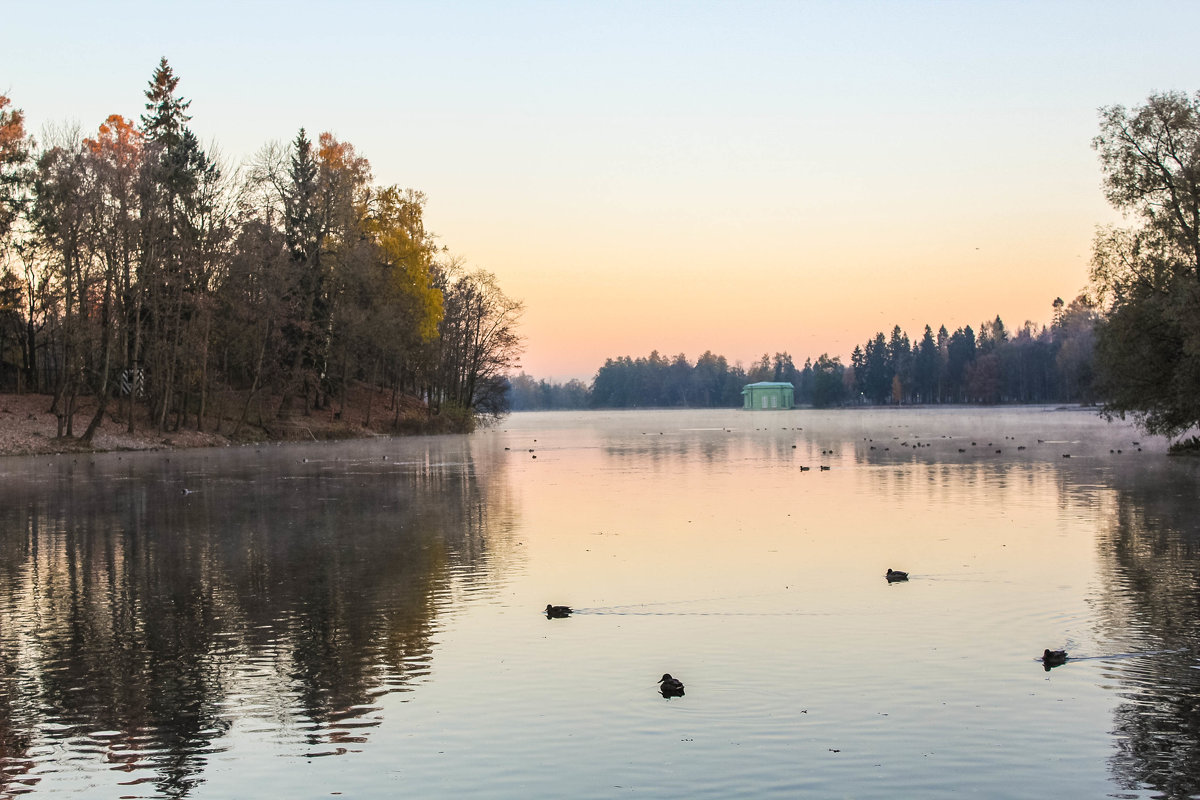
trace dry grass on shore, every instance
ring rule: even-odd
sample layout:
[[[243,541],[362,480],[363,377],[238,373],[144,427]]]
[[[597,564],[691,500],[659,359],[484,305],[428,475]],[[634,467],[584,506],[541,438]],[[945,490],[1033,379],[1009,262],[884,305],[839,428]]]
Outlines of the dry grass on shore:
[[[83,398],[73,420],[72,437],[57,438],[58,420],[50,411],[53,397],[41,394],[0,394],[0,456],[88,451],[143,450],[225,446],[246,441],[321,440],[420,432],[439,432],[440,425],[430,423],[422,403],[412,397],[401,397],[399,413],[392,406],[390,394],[355,386],[348,394],[344,410],[336,399],[331,407],[281,420],[272,413],[279,405],[277,398],[267,398],[253,407],[245,424],[237,425],[244,406],[244,399],[231,396],[213,404],[214,414],[206,419],[202,430],[198,432],[194,415],[176,430],[158,431],[142,405],[135,405],[134,434],[127,433],[126,405],[121,402],[111,401],[90,446],[79,441],[96,409],[94,398]]]

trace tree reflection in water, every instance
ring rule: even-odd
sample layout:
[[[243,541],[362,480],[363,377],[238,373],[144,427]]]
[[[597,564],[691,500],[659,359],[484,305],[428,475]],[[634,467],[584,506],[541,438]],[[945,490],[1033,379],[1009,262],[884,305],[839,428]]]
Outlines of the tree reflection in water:
[[[1120,650],[1155,654],[1105,662],[1106,677],[1118,685],[1122,701],[1115,710],[1116,751],[1109,763],[1117,785],[1132,791],[1149,788],[1168,798],[1190,798],[1200,792],[1200,618],[1200,498],[1196,495],[1196,464],[1169,463],[1115,476],[1115,507],[1110,527],[1099,535],[1103,589],[1099,612],[1103,634]]]
[[[475,565],[497,565],[482,535],[487,512],[483,482],[475,478],[465,440],[451,439],[433,447],[459,447],[458,453],[428,452],[406,464],[310,463],[276,451],[206,464],[204,455],[84,458],[32,468],[27,479],[7,481],[0,521],[0,795],[19,793],[39,781],[31,772],[41,746],[49,743],[132,774],[129,783],[153,782],[163,796],[184,797],[202,777],[207,754],[222,750],[222,739],[237,721],[260,717],[299,731],[312,753],[342,752],[365,740],[380,694],[411,689],[428,671],[433,635],[453,581],[488,580]]]

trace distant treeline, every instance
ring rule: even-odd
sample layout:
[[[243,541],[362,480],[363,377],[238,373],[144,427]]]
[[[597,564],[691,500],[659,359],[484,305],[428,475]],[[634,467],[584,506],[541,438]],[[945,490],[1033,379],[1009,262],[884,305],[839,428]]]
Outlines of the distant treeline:
[[[1070,305],[1055,299],[1052,324],[1040,327],[1030,322],[1012,331],[998,317],[978,327],[925,329],[915,341],[897,325],[888,335],[881,331],[853,350],[848,364],[825,354],[797,369],[787,352],[764,356],[747,370],[707,352],[693,365],[685,356],[608,359],[588,388],[576,380],[562,387],[522,375],[511,381],[510,394],[514,409],[653,406],[738,407],[742,384],[765,380],[793,382],[797,403],[823,407],[843,404],[1100,402],[1105,416],[1131,417],[1148,432],[1179,438],[1200,427],[1200,180],[1200,92],[1152,94],[1143,105],[1127,108],[1118,104],[1100,109],[1099,133],[1091,142],[1100,159],[1105,195],[1112,206],[1126,216],[1128,226],[1098,226],[1094,243],[1090,288]],[[1200,453],[1200,435],[1175,442],[1172,453]]]
[[[760,381],[785,381],[794,384],[796,404],[825,407],[853,404],[1032,403],[1092,401],[1094,342],[1097,311],[1087,299],[1081,296],[1068,305],[1056,298],[1052,325],[1038,326],[1031,322],[1010,331],[998,316],[975,330],[969,325],[950,333],[944,325],[935,332],[928,324],[915,342],[897,324],[889,336],[881,331],[853,350],[848,364],[826,353],[798,368],[787,351],[763,356],[747,369],[724,358],[708,351],[691,363],[683,353],[670,358],[653,351],[648,357],[607,359],[589,386],[576,379],[562,385],[521,374],[510,380],[510,403],[513,410],[657,407],[741,407],[744,384]]]

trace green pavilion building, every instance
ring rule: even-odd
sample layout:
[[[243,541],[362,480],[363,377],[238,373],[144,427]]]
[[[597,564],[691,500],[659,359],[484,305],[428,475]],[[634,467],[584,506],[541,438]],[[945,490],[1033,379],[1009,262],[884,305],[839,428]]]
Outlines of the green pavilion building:
[[[789,382],[756,382],[745,386],[742,392],[745,410],[752,410],[790,409],[794,407],[794,386]]]

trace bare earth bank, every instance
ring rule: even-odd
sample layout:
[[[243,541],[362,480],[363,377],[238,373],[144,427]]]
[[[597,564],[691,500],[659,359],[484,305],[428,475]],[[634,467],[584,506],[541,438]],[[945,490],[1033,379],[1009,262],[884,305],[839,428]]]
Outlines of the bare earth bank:
[[[207,421],[204,431],[197,431],[194,417],[178,430],[159,431],[146,417],[145,408],[135,407],[135,433],[129,434],[124,404],[111,403],[90,445],[79,442],[95,411],[94,401],[84,400],[74,418],[71,437],[57,438],[58,420],[51,411],[53,396],[38,394],[0,394],[0,456],[78,452],[168,449],[198,447],[219,447],[247,441],[336,439],[420,432],[432,427],[421,421],[424,416],[423,406],[413,398],[404,398],[404,411],[398,415],[388,408],[389,398],[382,394],[370,399],[370,415],[366,396],[354,397],[344,410],[335,402],[334,409],[317,411],[288,421],[275,420],[266,424],[241,426],[236,439],[230,436],[235,426],[230,419]]]

